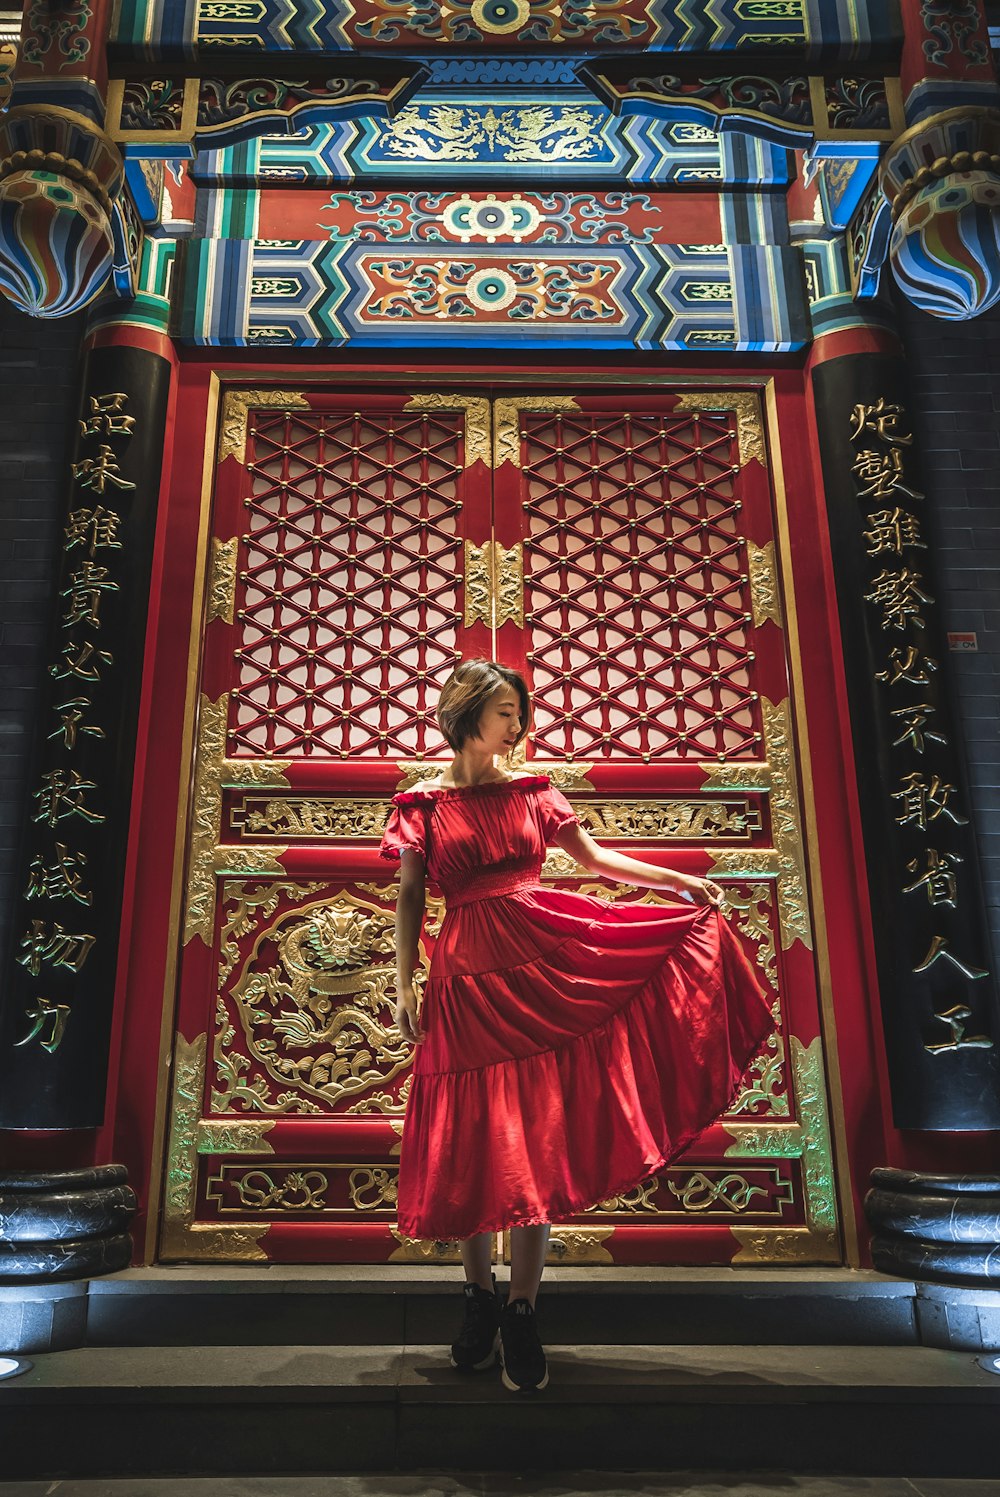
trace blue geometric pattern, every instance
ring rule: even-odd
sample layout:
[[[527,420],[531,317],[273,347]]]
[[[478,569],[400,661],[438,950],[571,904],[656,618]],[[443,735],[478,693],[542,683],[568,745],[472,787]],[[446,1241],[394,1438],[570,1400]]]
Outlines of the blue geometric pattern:
[[[260,182],[293,181],[316,186],[406,181],[426,185],[428,178],[467,185],[473,168],[477,182],[515,184],[530,172],[533,184],[579,183],[582,175],[594,189],[613,183],[725,186],[749,183],[784,185],[790,180],[792,158],[786,148],[735,135],[723,137],[701,125],[637,116],[618,118],[583,94],[569,104],[512,93],[485,105],[467,97],[407,105],[393,121],[347,120],[310,126],[292,136],[268,136],[223,149],[200,152],[192,168],[195,182],[246,187]]]
[[[392,248],[348,241],[196,241],[187,246],[180,338],[188,343],[249,346],[354,347],[568,348],[789,351],[804,345],[809,331],[800,261],[792,249],[753,245],[733,247],[637,244],[536,251],[529,247],[483,246],[448,259],[441,246],[394,242]]]

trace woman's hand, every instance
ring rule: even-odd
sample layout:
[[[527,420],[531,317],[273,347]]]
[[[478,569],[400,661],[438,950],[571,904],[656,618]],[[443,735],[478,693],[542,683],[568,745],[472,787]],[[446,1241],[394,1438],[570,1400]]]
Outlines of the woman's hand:
[[[671,887],[683,894],[689,894],[693,902],[698,905],[709,905],[719,908],[724,902],[724,892],[720,886],[711,880],[673,872],[671,876]]]
[[[400,989],[394,1011],[394,1022],[404,1041],[416,1044],[424,1042],[425,1034],[418,1019],[416,993],[412,985]]]

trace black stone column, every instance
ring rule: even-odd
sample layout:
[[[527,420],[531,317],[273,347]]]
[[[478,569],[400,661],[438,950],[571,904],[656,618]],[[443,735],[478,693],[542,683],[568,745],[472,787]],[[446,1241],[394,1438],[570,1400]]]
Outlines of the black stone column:
[[[168,359],[144,349],[117,345],[92,349],[86,359],[74,455],[67,474],[68,492],[56,606],[46,667],[46,695],[28,788],[27,828],[0,1003],[0,1130],[97,1129],[103,1118],[152,557],[171,367]]]
[[[912,427],[903,361],[891,353],[864,352],[820,362],[812,374],[838,598],[894,1120],[899,1129],[1000,1130],[1000,1005],[988,937],[964,765],[948,679],[948,659],[938,605],[933,504],[924,494],[918,434]]]

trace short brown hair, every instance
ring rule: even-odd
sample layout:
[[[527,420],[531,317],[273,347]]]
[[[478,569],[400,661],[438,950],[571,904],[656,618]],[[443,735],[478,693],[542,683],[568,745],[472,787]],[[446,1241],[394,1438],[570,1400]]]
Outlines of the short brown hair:
[[[518,694],[521,712],[521,726],[517,741],[521,741],[528,731],[530,715],[530,697],[526,683],[518,672],[497,662],[481,659],[470,659],[459,664],[444,683],[436,710],[437,721],[450,747],[456,752],[460,751],[468,738],[476,736],[483,707],[490,696],[503,685],[512,686]]]

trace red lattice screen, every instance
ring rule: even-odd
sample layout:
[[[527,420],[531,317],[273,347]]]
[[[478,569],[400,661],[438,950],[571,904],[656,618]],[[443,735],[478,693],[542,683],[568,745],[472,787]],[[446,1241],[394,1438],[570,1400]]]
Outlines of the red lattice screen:
[[[739,469],[736,434],[726,414],[669,414],[643,411],[618,414],[523,413],[524,608],[535,717],[534,752],[541,758],[670,759],[759,756],[761,739],[758,693],[749,689],[753,655],[748,627],[751,616],[747,568],[735,479]]]
[[[442,740],[433,723],[431,682],[442,680],[457,661],[461,610],[461,480],[463,472],[464,420],[462,412],[407,414],[397,409],[377,413],[257,413],[249,434],[245,534],[240,548],[237,598],[239,630],[230,723],[230,753],[268,756],[407,757],[440,751]]]

